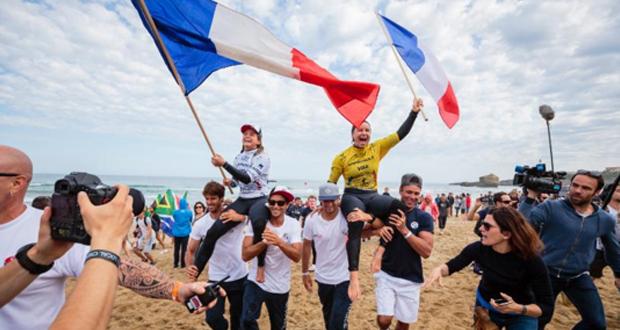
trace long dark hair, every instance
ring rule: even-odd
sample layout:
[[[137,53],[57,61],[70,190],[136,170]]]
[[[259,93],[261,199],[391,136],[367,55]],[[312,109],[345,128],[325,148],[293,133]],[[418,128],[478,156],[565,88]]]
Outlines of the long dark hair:
[[[511,233],[509,243],[513,251],[518,255],[527,260],[539,255],[543,248],[543,244],[535,230],[525,218],[517,211],[511,207],[503,207],[492,208],[487,214],[492,215],[500,230]]]

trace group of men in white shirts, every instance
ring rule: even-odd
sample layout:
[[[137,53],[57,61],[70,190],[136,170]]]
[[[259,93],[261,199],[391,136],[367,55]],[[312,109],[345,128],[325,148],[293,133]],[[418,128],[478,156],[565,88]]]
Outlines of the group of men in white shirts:
[[[349,277],[346,244],[348,231],[347,221],[340,210],[338,201],[340,197],[337,185],[328,183],[319,187],[320,208],[305,218],[303,230],[300,222],[285,214],[287,206],[293,199],[293,195],[284,187],[276,187],[269,193],[267,205],[271,215],[261,242],[254,244],[252,226],[247,223],[235,227],[217,241],[213,255],[208,264],[208,280],[213,283],[229,276],[222,286],[226,290],[229,303],[231,329],[258,329],[257,323],[262,305],[266,305],[272,329],[286,329],[286,319],[291,280],[291,265],[301,260],[303,285],[309,292],[313,291],[312,274],[309,270],[313,243],[316,247],[316,262],[314,274],[326,329],[348,329],[348,313],[353,303],[348,295]],[[431,216],[415,208],[422,186],[422,179],[412,173],[403,176],[400,189],[402,201],[410,210],[405,214],[391,218],[391,241],[382,240],[373,261],[376,281],[377,321],[380,328],[388,329],[393,318],[397,318],[397,329],[407,329],[409,325],[417,320],[420,290],[422,282],[421,256],[428,257],[432,248],[433,221]],[[193,227],[186,257],[188,278],[195,281],[198,271],[193,265],[193,258],[208,230],[219,217],[224,197],[224,187],[215,182],[208,182],[203,191],[209,213],[196,221]],[[212,329],[228,329],[229,323],[224,316],[225,298],[219,298],[217,306],[207,311],[206,321]],[[258,281],[256,277],[257,264],[256,257],[264,248],[267,252],[265,262],[265,281]],[[408,258],[406,263],[397,261]]]

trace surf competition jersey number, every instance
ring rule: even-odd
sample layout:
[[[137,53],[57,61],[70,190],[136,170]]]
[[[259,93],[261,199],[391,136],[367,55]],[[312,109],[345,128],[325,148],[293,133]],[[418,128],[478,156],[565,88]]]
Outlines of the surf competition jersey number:
[[[352,146],[348,148],[334,158],[332,164],[329,182],[337,183],[340,176],[343,175],[345,182],[345,188],[353,188],[365,190],[377,190],[377,178],[380,161],[388,152],[392,148],[400,141],[397,133],[393,133],[381,139],[375,141],[362,149]]]

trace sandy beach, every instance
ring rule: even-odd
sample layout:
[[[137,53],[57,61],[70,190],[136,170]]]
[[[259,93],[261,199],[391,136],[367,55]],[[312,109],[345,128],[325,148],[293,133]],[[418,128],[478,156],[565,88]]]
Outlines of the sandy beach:
[[[422,292],[419,319],[411,328],[416,329],[470,329],[472,323],[471,312],[474,299],[474,291],[479,279],[471,270],[465,269],[459,273],[444,279],[442,288],[435,287]],[[198,329],[207,327],[203,322],[204,316],[190,315],[182,305],[168,301],[161,301],[144,298],[124,288],[119,288],[115,301],[109,329]],[[323,329],[323,324],[318,297],[315,285],[313,294],[306,292],[302,285],[300,265],[296,263],[293,267],[292,288],[289,300],[288,329]],[[363,298],[353,304],[349,319],[350,329],[376,329],[376,310],[374,294],[374,281],[368,269],[372,254],[378,243],[376,238],[363,244],[362,257],[361,279],[363,290]],[[467,244],[478,239],[472,232],[473,223],[450,218],[445,232],[441,235],[435,235],[434,249],[430,258],[424,261],[424,271],[427,275],[432,268],[454,256]],[[620,329],[620,300],[613,283],[613,275],[610,269],[606,267],[603,279],[596,282],[601,294],[605,309],[609,329]],[[577,311],[569,302],[563,303],[561,296],[557,302],[553,321],[546,329],[569,329],[580,319]],[[182,270],[172,269],[171,248],[164,254],[159,248],[153,252],[158,262],[157,267],[180,280],[186,280]],[[262,328],[269,329],[269,323],[266,311],[264,307],[259,324]],[[72,284],[66,290],[71,291]]]

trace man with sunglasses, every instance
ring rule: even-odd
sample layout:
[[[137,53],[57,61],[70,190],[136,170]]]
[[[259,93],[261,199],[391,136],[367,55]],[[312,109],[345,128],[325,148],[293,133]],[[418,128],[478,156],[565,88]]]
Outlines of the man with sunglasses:
[[[4,329],[47,329],[59,312],[65,300],[65,282],[68,277],[78,277],[82,271],[91,247],[83,245],[56,241],[48,237],[46,247],[41,251],[36,244],[32,246],[28,244],[38,240],[41,224],[49,226],[50,210],[40,211],[24,204],[25,195],[33,175],[32,171],[33,167],[30,159],[24,152],[8,146],[0,145],[0,261],[4,262],[1,266],[6,267],[14,262],[19,262],[31,275],[38,276],[25,289],[9,302],[0,308],[0,327]],[[121,258],[118,273],[119,284],[141,295],[153,298],[174,300],[182,303],[191,296],[204,290],[194,283],[186,283],[176,282],[153,266]]]
[[[481,236],[479,229],[481,223],[485,218],[491,207],[487,207],[479,211],[477,211],[481,208],[482,204],[481,198],[476,198],[474,206],[470,210],[467,215],[467,220],[476,221],[476,224],[474,228],[474,232],[479,236]],[[493,201],[495,207],[509,206],[511,204],[512,200],[508,194],[504,192],[498,192],[493,195]]]
[[[553,291],[554,300],[560,292],[564,292],[580,313],[582,320],[572,329],[606,329],[604,308],[596,286],[594,284],[588,270],[595,254],[595,239],[600,237],[606,251],[606,257],[615,275],[615,285],[620,289],[620,245],[614,234],[616,221],[608,213],[591,202],[605,184],[600,173],[591,171],[579,170],[571,179],[567,199],[551,200],[535,206],[537,195],[535,191],[528,189],[526,200],[520,204],[519,210],[530,222],[538,232],[544,244],[543,259],[548,269]],[[543,329],[552,318],[553,311],[539,317],[539,329]]]
[[[266,304],[272,329],[286,329],[287,306],[291,281],[291,262],[299,262],[302,254],[301,227],[299,222],[285,214],[289,203],[293,200],[293,196],[286,187],[278,186],[271,190],[268,199],[268,205],[270,216],[262,236],[263,240],[253,244],[254,231],[251,225],[246,226],[245,237],[243,241],[242,255],[243,261],[251,261],[248,279],[245,283],[241,318],[242,328],[247,330],[258,329],[257,320],[260,316],[262,304]],[[256,257],[265,250],[265,281],[257,281],[257,273],[258,263]]]

